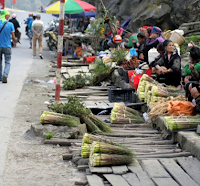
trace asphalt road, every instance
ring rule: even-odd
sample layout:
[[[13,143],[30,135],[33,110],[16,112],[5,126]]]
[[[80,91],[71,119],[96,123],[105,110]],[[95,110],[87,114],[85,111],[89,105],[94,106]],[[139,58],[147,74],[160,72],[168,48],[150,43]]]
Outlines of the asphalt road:
[[[11,69],[9,75],[7,84],[0,83],[0,126],[1,124],[0,131],[0,148],[1,146],[0,155],[0,185],[2,185],[2,177],[4,170],[7,151],[11,129],[13,122],[14,115],[16,104],[17,106],[19,96],[21,91],[26,77],[31,66],[33,62],[41,61],[37,55],[37,59],[32,59],[32,51],[29,47],[29,41],[25,33],[25,28],[24,21],[28,16],[29,12],[18,11],[14,11],[10,10],[11,13],[17,13],[17,19],[22,23],[20,31],[22,32],[21,44],[18,44],[17,47],[12,49]],[[41,19],[44,23],[47,28],[49,22],[54,19],[51,15],[47,14],[41,14]],[[3,63],[4,66],[4,60]],[[38,13],[33,13],[36,14]]]

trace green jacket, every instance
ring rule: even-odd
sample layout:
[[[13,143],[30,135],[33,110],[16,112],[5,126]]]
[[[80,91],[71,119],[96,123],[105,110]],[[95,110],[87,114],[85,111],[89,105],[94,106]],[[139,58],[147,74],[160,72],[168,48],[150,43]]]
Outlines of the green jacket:
[[[184,68],[184,75],[186,76],[191,75],[191,70],[189,68],[189,64],[188,62]],[[200,72],[200,62],[199,62],[195,64],[194,63],[194,67],[197,72]]]

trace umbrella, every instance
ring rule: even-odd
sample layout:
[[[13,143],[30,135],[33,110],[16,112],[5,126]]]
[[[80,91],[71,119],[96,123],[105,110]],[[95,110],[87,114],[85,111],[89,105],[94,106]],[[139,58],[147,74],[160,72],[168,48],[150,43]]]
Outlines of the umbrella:
[[[96,9],[97,8],[92,5],[86,2],[79,0],[65,0],[65,13],[68,14],[79,14],[85,11],[87,12],[91,11],[95,11]],[[60,10],[60,1],[58,1],[50,5],[44,9],[46,13],[55,14],[59,14]]]

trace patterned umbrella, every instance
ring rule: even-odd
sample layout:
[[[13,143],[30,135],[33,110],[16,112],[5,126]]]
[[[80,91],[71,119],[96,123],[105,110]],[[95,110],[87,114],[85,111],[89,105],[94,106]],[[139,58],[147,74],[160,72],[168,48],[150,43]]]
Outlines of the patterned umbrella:
[[[95,11],[96,9],[97,8],[92,5],[86,2],[79,0],[65,0],[65,13],[68,14],[78,14],[83,12],[84,11],[88,12],[91,11]],[[59,14],[60,10],[60,1],[58,1],[50,5],[44,9],[46,13],[53,14]]]

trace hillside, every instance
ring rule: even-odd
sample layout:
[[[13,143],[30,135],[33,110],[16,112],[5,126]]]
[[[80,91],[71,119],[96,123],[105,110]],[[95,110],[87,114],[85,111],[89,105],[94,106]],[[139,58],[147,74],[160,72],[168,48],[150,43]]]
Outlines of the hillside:
[[[32,1],[28,0],[16,0],[17,2],[17,3],[13,5],[12,2],[14,1],[10,0],[9,1],[7,0],[5,1],[6,7],[11,8],[13,6],[15,8],[23,10],[34,11],[39,11],[39,9],[41,6],[45,6],[44,7],[48,5],[49,4],[51,0],[30,0]]]

